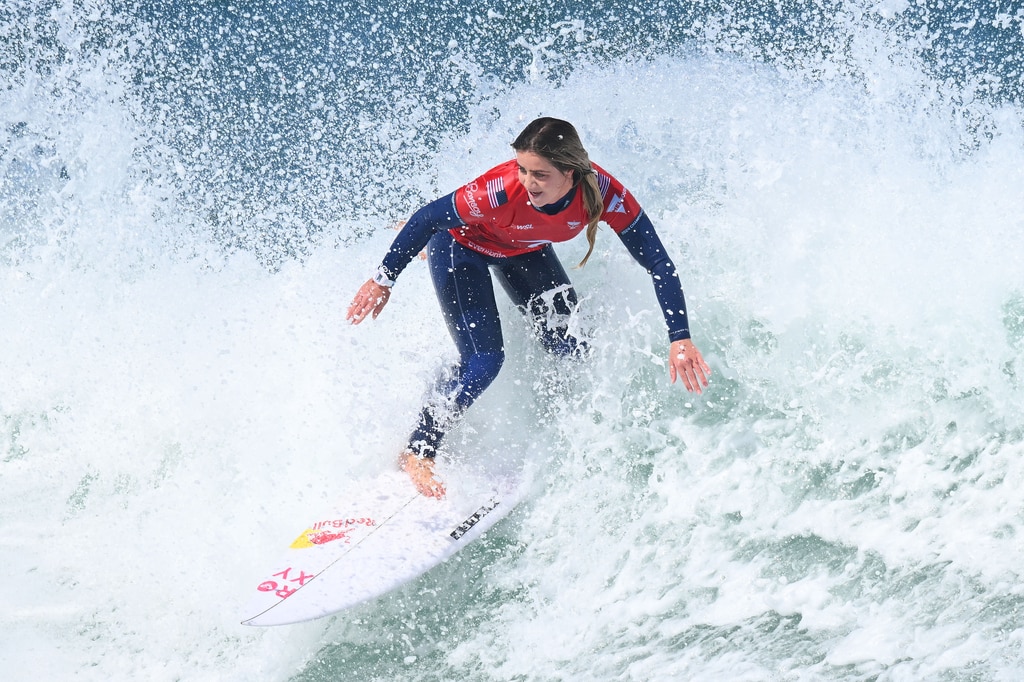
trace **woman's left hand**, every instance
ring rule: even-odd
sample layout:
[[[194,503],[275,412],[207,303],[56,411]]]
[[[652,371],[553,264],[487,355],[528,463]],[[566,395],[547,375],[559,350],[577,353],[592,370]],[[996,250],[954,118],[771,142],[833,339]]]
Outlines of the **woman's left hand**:
[[[711,370],[696,347],[690,339],[684,339],[671,343],[669,358],[669,369],[671,381],[675,383],[677,377],[681,379],[686,389],[691,392],[702,393],[702,389],[708,385]]]

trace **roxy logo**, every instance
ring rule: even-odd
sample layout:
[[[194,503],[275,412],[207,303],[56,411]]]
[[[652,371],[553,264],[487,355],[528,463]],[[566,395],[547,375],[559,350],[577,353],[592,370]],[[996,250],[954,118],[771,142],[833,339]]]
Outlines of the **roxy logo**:
[[[580,228],[582,224],[580,221],[569,221],[567,224],[570,230],[575,230],[580,229]]]
[[[484,217],[475,199],[475,194],[478,189],[478,185],[475,181],[465,187],[464,193],[468,208],[472,217],[480,218]]]
[[[301,570],[290,567],[280,572],[273,574],[272,578],[276,578],[280,580],[266,580],[257,586],[257,590],[263,592],[273,592],[281,599],[287,598],[297,590],[315,577],[315,574],[308,574]],[[292,576],[293,569],[298,575]],[[291,583],[296,586],[287,585],[287,583]]]

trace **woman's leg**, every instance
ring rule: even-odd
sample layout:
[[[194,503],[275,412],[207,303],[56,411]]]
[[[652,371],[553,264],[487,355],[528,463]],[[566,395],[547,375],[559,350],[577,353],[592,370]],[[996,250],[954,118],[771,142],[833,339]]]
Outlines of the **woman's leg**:
[[[589,348],[586,342],[570,333],[568,328],[570,316],[574,313],[578,305],[577,294],[550,244],[541,250],[507,259],[496,265],[499,281],[512,300],[531,323],[544,348],[555,355],[577,357],[585,355]]]
[[[486,257],[460,245],[447,233],[438,233],[428,243],[428,262],[436,294],[451,335],[460,354],[460,362],[442,377],[420,415],[419,423],[409,439],[409,450],[422,457],[433,457],[447,430],[495,379],[504,361],[503,342],[499,316]]]

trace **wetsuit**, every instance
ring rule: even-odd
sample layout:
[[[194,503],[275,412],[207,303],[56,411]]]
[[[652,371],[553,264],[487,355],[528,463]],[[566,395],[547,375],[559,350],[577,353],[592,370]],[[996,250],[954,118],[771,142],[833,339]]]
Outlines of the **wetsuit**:
[[[557,203],[538,208],[531,205],[526,191],[518,179],[518,165],[515,159],[496,167],[456,191],[421,208],[408,220],[379,267],[384,278],[395,280],[416,254],[426,247],[431,277],[445,319],[460,356],[459,364],[443,375],[424,409],[409,442],[410,449],[424,456],[433,456],[447,429],[495,379],[504,359],[503,340],[491,274],[491,270],[517,307],[530,319],[544,348],[557,355],[578,356],[586,351],[586,342],[570,334],[567,321],[577,304],[577,294],[550,244],[569,240],[586,230],[587,220],[581,189],[577,186]],[[600,219],[613,229],[634,258],[650,272],[672,342],[690,337],[684,297],[676,270],[642,208],[620,183],[594,164],[605,208]]]

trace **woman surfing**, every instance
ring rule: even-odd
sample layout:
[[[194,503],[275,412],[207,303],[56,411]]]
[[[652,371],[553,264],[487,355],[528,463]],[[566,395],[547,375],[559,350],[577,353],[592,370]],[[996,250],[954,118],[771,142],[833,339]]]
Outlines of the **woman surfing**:
[[[495,379],[504,361],[503,340],[492,275],[533,325],[545,350],[560,356],[577,357],[587,354],[588,344],[569,330],[568,320],[578,305],[577,295],[552,246],[585,233],[590,246],[579,266],[583,266],[593,252],[599,221],[610,226],[636,261],[649,272],[667,325],[670,344],[668,363],[671,382],[679,380],[688,391],[699,393],[708,385],[710,369],[691,339],[683,292],[676,269],[645,212],[620,182],[591,161],[574,127],[566,121],[546,117],[533,120],[512,143],[516,158],[499,165],[454,192],[422,207],[410,218],[392,244],[374,276],[359,288],[346,314],[353,325],[378,315],[387,303],[396,279],[417,253],[426,248],[431,277],[446,323],[459,352],[459,363],[442,377],[436,391],[421,411],[419,421],[400,457],[400,463],[422,495],[444,497],[446,488],[434,473],[434,459],[445,433]]]

